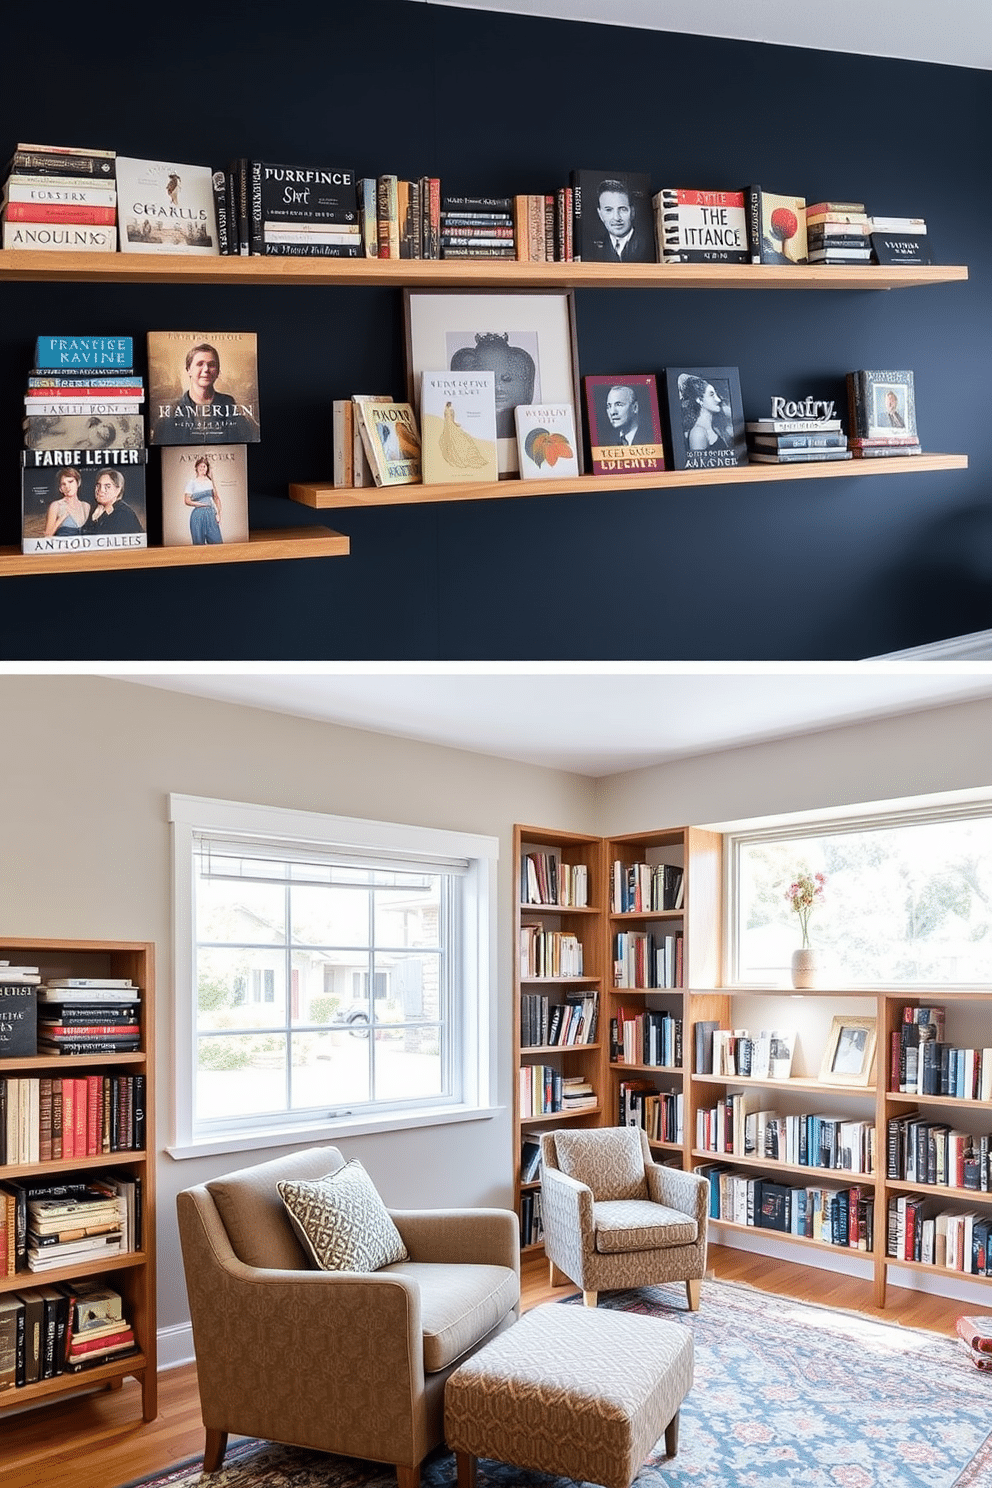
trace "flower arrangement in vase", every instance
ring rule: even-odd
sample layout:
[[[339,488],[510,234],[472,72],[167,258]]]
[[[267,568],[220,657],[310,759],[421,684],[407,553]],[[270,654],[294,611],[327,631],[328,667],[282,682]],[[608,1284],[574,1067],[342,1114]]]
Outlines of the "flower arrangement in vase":
[[[793,952],[791,967],[793,986],[798,989],[814,989],[817,984],[817,961],[815,949],[811,947],[809,937],[809,922],[814,909],[823,902],[826,877],[821,871],[816,873],[800,872],[788,887],[785,896],[799,918],[802,934],[802,947]]]

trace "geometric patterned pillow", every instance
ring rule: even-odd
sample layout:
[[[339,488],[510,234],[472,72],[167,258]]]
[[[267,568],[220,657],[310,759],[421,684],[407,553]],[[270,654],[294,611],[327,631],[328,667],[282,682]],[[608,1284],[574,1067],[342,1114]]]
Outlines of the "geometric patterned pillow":
[[[408,1253],[397,1229],[362,1164],[353,1158],[336,1172],[316,1181],[280,1181],[277,1187],[295,1230],[320,1269],[331,1271],[374,1272],[386,1265],[408,1259]]]

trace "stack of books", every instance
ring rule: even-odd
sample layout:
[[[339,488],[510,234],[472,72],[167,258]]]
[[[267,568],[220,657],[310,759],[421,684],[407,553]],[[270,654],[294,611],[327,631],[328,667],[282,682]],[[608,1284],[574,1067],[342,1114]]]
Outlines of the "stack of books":
[[[808,261],[812,264],[843,264],[870,263],[873,255],[869,236],[872,227],[863,202],[826,201],[806,206],[806,226],[808,249]]]
[[[117,248],[116,151],[20,143],[6,165],[1,214],[3,247],[61,251],[71,250],[114,252]]]
[[[126,1219],[120,1197],[107,1191],[104,1186],[67,1184],[72,1191],[57,1197],[27,1197],[27,1267],[34,1272],[45,1271],[118,1254],[126,1248]]]
[[[440,224],[441,259],[477,258],[515,259],[517,255],[514,228],[514,201],[512,197],[445,195],[441,201]]]
[[[122,1299],[113,1289],[94,1282],[83,1281],[64,1288],[71,1294],[72,1308],[65,1366],[66,1372],[75,1373],[104,1364],[136,1351],[136,1341],[132,1328],[124,1315]]]
[[[747,438],[749,462],[766,463],[800,464],[823,460],[846,460],[852,458],[839,418],[813,419],[767,417],[745,423],[745,429]]]
[[[65,978],[48,980],[39,990],[38,1053],[67,1055],[100,1054],[135,1051],[141,1047],[140,1008],[140,990],[128,979]]]
[[[22,468],[22,552],[27,553],[77,552],[97,549],[147,547],[145,478],[147,457],[143,412],[145,396],[143,378],[134,372],[132,336],[38,336],[24,401]]]
[[[849,447],[854,458],[890,457],[904,455],[918,455],[921,451],[916,422],[914,376],[911,370],[861,370],[848,373],[846,378],[849,416]]]

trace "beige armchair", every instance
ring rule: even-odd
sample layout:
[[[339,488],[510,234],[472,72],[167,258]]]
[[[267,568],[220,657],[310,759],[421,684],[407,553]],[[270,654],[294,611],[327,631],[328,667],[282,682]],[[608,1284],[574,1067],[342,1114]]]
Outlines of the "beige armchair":
[[[689,1311],[698,1310],[701,1279],[705,1274],[709,1188],[704,1178],[654,1163],[645,1131],[632,1127],[546,1132],[541,1140],[544,1243],[554,1286],[570,1280],[582,1288],[585,1304],[595,1308],[600,1290],[633,1288],[685,1280]]]
[[[230,1432],[396,1465],[399,1488],[418,1488],[422,1458],[443,1440],[443,1395],[446,1378],[462,1360],[517,1319],[519,1299],[519,1239],[516,1215],[502,1210],[389,1211],[411,1258],[370,1273],[317,1270],[291,1224],[276,1186],[281,1180],[314,1181],[337,1171],[345,1162],[335,1147],[318,1147],[221,1177],[178,1194],[177,1204],[206,1442],[204,1470],[211,1473],[221,1466]]]

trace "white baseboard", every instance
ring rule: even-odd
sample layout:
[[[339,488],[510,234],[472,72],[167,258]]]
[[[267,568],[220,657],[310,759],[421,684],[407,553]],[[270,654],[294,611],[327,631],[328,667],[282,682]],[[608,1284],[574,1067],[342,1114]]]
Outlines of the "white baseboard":
[[[157,1334],[158,1364],[159,1371],[171,1369],[194,1361],[194,1349],[191,1323],[187,1322],[160,1329]]]
[[[893,660],[906,659],[944,661],[965,660],[992,660],[992,630],[986,630],[931,643],[917,647],[869,658],[869,660]]]

